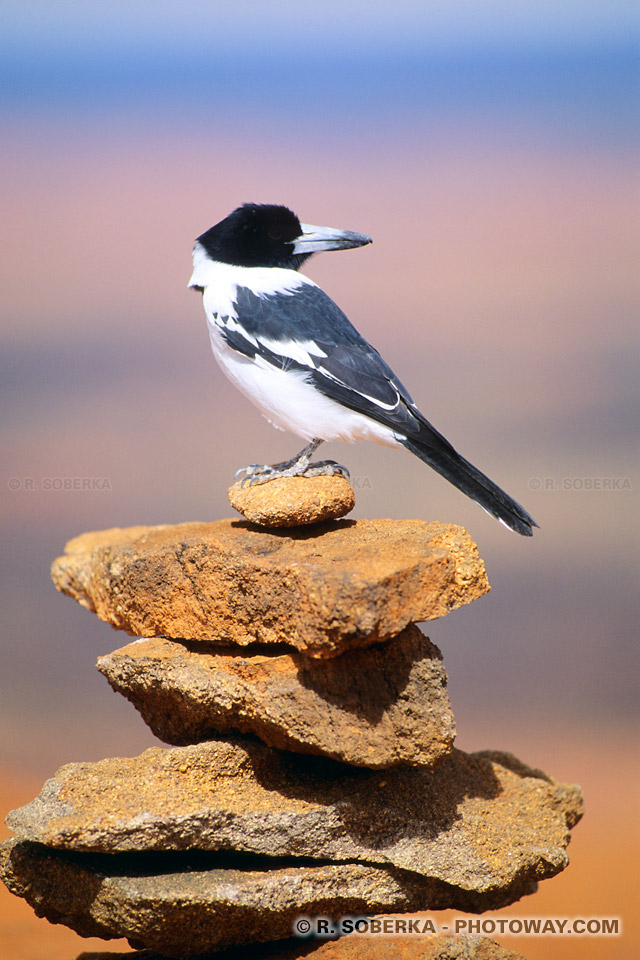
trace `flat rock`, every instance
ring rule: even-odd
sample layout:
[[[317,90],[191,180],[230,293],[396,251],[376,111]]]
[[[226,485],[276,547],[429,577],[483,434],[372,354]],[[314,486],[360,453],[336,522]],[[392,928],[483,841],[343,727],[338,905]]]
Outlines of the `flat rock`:
[[[36,844],[8,840],[0,845],[0,876],[11,892],[25,899],[40,917],[66,925],[84,937],[128,938],[132,946],[149,948],[169,957],[184,958],[233,945],[281,939],[292,934],[294,919],[302,914],[329,916],[334,919],[353,913],[412,910],[431,900],[446,904],[447,892],[442,886],[402,872],[360,864],[282,865],[276,860],[255,864],[209,855],[131,855],[122,857],[61,853]]]
[[[582,813],[580,788],[557,783],[506,754],[485,752],[471,755],[455,750],[434,770],[398,767],[378,772],[351,767],[327,759],[283,753],[250,739],[212,741],[187,747],[153,748],[136,757],[63,765],[33,802],[10,813],[5,822],[19,838],[59,849],[103,853],[138,851],[231,850],[273,856],[313,858],[321,862],[354,860],[400,868],[488,898],[519,883],[551,877],[566,867],[570,830]]]
[[[254,642],[285,643],[316,657],[334,656],[349,648],[368,645],[396,635],[410,623],[439,617],[489,591],[489,584],[475,545],[462,527],[414,520],[340,520],[284,531],[266,531],[242,521],[223,520],[210,523],[187,523],[174,526],[119,528],[83,535],[67,543],[65,555],[54,562],[51,575],[56,586],[115,627],[136,635],[247,645]]]
[[[456,730],[440,650],[413,624],[388,642],[348,652],[329,660],[317,660],[296,652],[282,654],[241,656],[199,643],[190,645],[162,639],[140,640],[98,659],[98,667],[115,690],[125,695],[136,707],[155,734],[167,743],[183,745],[209,738],[216,733],[252,733],[271,746],[300,753],[319,754],[359,766],[378,768],[401,764],[431,766],[451,751]]]
[[[526,960],[522,954],[506,949],[494,940],[483,936],[442,934],[413,936],[408,938],[394,936],[393,939],[381,936],[371,937],[354,934],[326,942],[321,940],[305,941],[298,939],[231,948],[222,952],[209,953],[204,960],[302,960],[307,957],[311,960]],[[162,956],[154,952],[144,950],[124,953],[102,952],[82,953],[76,960],[163,960]]]
[[[355,492],[346,477],[335,475],[312,477],[290,477],[274,479],[264,483],[251,486],[239,480],[228,489],[228,498],[231,506],[251,522],[266,527],[291,527],[314,524],[328,520],[340,518],[348,514],[355,507]]]
[[[389,912],[400,913],[453,907],[475,911],[474,898],[461,905],[461,898],[445,885],[396,870],[355,863],[299,865],[272,860],[242,860],[232,855],[191,854],[123,855],[117,856],[65,853],[27,842],[8,840],[0,845],[0,876],[11,892],[25,899],[38,915],[70,927],[82,936],[109,939],[127,937],[133,947],[153,949],[165,957],[186,958],[231,946],[290,938],[294,920],[302,915],[328,917],[335,921],[345,916]],[[362,948],[363,938],[354,938],[354,948]],[[489,956],[471,954],[474,960],[489,960]],[[362,958],[363,954],[348,952],[342,956]],[[443,955],[466,958],[467,953]],[[517,894],[534,892],[532,887]]]

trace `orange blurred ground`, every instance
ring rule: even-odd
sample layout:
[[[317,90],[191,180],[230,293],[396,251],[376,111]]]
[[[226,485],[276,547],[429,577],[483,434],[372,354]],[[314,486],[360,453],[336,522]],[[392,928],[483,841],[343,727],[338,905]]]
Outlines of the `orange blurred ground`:
[[[610,957],[619,960],[636,960],[640,953],[640,925],[637,920],[638,869],[640,830],[637,813],[638,773],[629,732],[611,730],[608,734],[582,730],[579,742],[565,737],[557,744],[548,731],[539,731],[518,749],[522,759],[536,766],[547,758],[547,772],[562,780],[580,782],[585,792],[586,814],[574,831],[570,848],[571,864],[562,875],[541,883],[538,893],[492,916],[581,917],[621,917],[624,932],[618,937],[533,937],[493,936],[505,946],[521,952],[530,960],[602,960]],[[101,948],[114,952],[127,949],[126,941],[83,940],[67,929],[37,918],[25,902],[12,896],[0,884],[0,956],[6,960],[74,960],[81,952]],[[33,798],[42,785],[37,779],[3,770],[0,794],[2,813]],[[430,915],[441,925],[461,915],[449,911]],[[486,739],[488,747],[494,745],[496,737]],[[2,839],[9,834],[2,826]]]

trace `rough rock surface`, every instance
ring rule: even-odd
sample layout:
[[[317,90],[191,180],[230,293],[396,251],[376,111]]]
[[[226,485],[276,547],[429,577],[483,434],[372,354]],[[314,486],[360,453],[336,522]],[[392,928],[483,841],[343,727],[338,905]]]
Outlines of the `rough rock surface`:
[[[492,939],[481,936],[440,934],[433,936],[414,936],[410,938],[378,936],[374,938],[357,935],[345,936],[338,940],[326,941],[318,940],[306,941],[298,939],[229,949],[222,954],[209,954],[210,960],[302,960],[307,957],[311,960],[526,960],[522,954],[508,950]],[[164,960],[159,954],[148,951],[138,951],[134,953],[83,953],[76,960]]]
[[[25,899],[40,917],[67,925],[81,935],[110,939],[127,937],[133,946],[152,948],[165,956],[182,958],[231,945],[280,939],[291,936],[293,920],[302,914],[328,916],[337,919],[345,914],[413,910],[432,901],[446,904],[448,891],[442,886],[399,871],[353,863],[312,865],[282,864],[277,860],[255,863],[208,855],[131,855],[122,857],[61,853],[36,844],[8,840],[0,845],[0,875],[11,892]]]
[[[54,562],[52,573],[55,586],[116,627],[137,635],[240,644],[284,642],[315,656],[334,656],[351,647],[365,646],[395,635],[410,623],[439,617],[490,590],[483,564],[466,530],[457,526],[411,520],[342,520],[284,531],[266,531],[242,521],[224,521],[109,530],[83,535],[67,543],[65,555]]]
[[[253,733],[272,746],[297,752],[329,756],[354,765],[375,768],[402,764],[431,766],[451,750],[456,730],[447,690],[447,677],[439,651],[414,624],[387,642],[322,661],[295,652],[278,655],[237,655],[201,644],[187,644],[161,639],[140,640],[100,658],[97,666],[115,690],[125,695],[136,707],[155,734],[168,743],[183,745],[206,739],[217,733]]]
[[[343,517],[355,507],[355,493],[349,481],[340,475],[330,476],[281,478],[250,486],[239,481],[228,488],[228,498],[231,506],[251,522],[265,527],[292,527],[312,524]]]
[[[94,936],[109,939],[127,937],[133,947],[146,947],[167,957],[185,958],[228,946],[282,939],[291,935],[294,920],[301,915],[330,917],[335,920],[346,915],[440,909],[451,906],[469,910],[476,910],[473,898],[461,904],[459,895],[443,884],[400,871],[354,863],[303,865],[264,860],[240,861],[237,856],[183,855],[173,854],[108,856],[62,853],[33,843],[10,840],[0,844],[0,875],[13,894],[24,898],[40,917],[69,926],[83,936]]]
[[[36,841],[53,848],[100,853],[135,851],[227,850],[276,856],[313,858],[322,862],[353,860],[392,866],[445,882],[451,887],[487,895],[487,907],[492,905],[492,895],[518,884],[555,875],[568,864],[569,829],[582,815],[580,788],[557,783],[506,754],[485,752],[469,755],[455,749],[434,771],[396,767],[381,772],[349,767],[324,758],[307,758],[273,750],[258,741],[238,739],[234,741],[212,741],[187,747],[151,748],[138,757],[63,765],[33,802],[10,813],[5,822],[22,840]]]
[[[199,854],[124,855],[120,857],[63,853],[33,843],[7,840],[0,845],[0,875],[12,893],[25,899],[39,915],[54,923],[64,923],[82,936],[112,939],[126,936],[133,947],[147,947],[169,957],[183,958],[232,945],[277,940],[291,935],[295,918],[302,915],[338,918],[346,915],[412,911],[460,906],[455,894],[444,884],[400,871],[357,863],[301,865],[272,861],[251,862]],[[472,900],[460,909],[475,909]]]

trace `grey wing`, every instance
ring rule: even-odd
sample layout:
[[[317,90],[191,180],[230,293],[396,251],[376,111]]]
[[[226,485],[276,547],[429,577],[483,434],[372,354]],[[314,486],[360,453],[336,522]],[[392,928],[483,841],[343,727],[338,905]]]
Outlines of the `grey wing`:
[[[338,306],[317,285],[303,284],[290,294],[280,293],[270,296],[258,296],[246,287],[238,287],[235,304],[237,315],[241,320],[243,331],[231,330],[225,335],[233,347],[252,356],[260,355],[269,362],[282,368],[294,368],[306,371],[308,380],[325,395],[388,425],[406,428],[411,426],[413,402],[408,391],[379,354],[358,332]]]

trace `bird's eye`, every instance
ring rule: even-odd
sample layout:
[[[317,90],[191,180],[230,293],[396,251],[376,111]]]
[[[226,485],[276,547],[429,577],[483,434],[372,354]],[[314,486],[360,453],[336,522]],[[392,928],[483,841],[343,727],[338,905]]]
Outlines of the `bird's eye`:
[[[277,240],[281,239],[282,235],[280,232],[276,231],[269,231],[269,235],[268,233],[269,238],[273,240]]]

